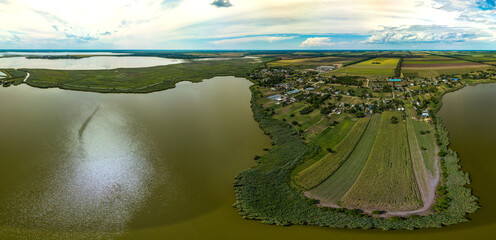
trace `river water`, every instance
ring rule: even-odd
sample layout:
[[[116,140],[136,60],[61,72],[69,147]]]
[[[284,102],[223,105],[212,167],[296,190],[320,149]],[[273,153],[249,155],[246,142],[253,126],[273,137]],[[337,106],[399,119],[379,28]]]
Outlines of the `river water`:
[[[148,94],[102,94],[51,89],[35,89],[25,85],[0,89],[0,213],[0,239],[18,238],[24,239],[345,239],[490,239],[496,233],[495,208],[490,205],[494,200],[494,150],[496,111],[496,84],[471,87],[446,95],[441,113],[451,133],[452,147],[461,154],[464,170],[471,171],[475,193],[481,198],[482,209],[471,217],[471,222],[439,229],[426,229],[414,231],[347,230],[302,226],[279,227],[241,219],[233,207],[234,197],[232,185],[233,177],[240,171],[254,165],[253,156],[263,154],[263,148],[270,146],[270,142],[253,119],[250,107],[250,82],[244,79],[229,77],[219,77],[199,83],[181,83],[174,89]]]

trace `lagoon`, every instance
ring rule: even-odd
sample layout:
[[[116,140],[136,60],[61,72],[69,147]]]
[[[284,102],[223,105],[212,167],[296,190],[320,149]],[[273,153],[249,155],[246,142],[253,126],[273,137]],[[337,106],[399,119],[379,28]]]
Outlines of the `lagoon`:
[[[10,57],[0,58],[0,68],[4,69],[9,68],[22,69],[20,68],[31,69],[41,69],[64,70],[100,70],[105,69],[128,68],[138,68],[158,66],[183,63],[185,60],[154,57],[144,57],[122,56],[96,56],[77,59],[31,59],[24,57]]]

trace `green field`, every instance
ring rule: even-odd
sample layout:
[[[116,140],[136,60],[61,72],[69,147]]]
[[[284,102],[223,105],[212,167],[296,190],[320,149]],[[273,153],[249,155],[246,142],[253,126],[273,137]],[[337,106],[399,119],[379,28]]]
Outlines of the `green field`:
[[[342,206],[354,208],[390,211],[400,211],[418,209],[422,204],[419,192],[413,171],[407,138],[406,124],[402,121],[403,117],[401,112],[384,112],[382,116],[380,129],[373,147],[366,164],[358,180],[350,190],[343,198],[341,202]],[[390,119],[394,116],[401,120],[395,124]]]
[[[329,153],[317,162],[299,173],[293,179],[295,185],[303,189],[308,190],[316,186],[321,183],[331,175],[339,168],[352,152],[362,136],[368,124],[369,120],[370,119],[364,118],[358,120],[353,128],[340,143],[336,148],[334,153]]]
[[[356,147],[348,158],[336,172],[315,188],[309,191],[313,197],[318,197],[322,202],[320,203],[327,203],[336,204],[347,192],[351,188],[358,178],[368,158],[370,152],[374,144],[380,125],[381,119],[381,115],[377,114],[372,116],[367,128]]]
[[[399,62],[399,58],[375,58],[370,60],[369,60],[352,65],[330,72],[328,75],[344,76],[350,75],[348,76],[361,76],[369,78],[385,79],[385,78],[395,76],[395,69]]]
[[[232,60],[206,61],[190,61],[185,63],[147,68],[102,70],[57,70],[35,69],[26,69],[32,76],[28,79],[27,83],[32,86],[44,88],[57,87],[65,89],[98,92],[106,92],[124,93],[128,92],[139,93],[144,93],[173,88],[176,83],[183,81],[199,82],[217,76],[228,76],[245,77],[247,73],[251,72],[259,64],[252,59],[234,59]]]
[[[353,67],[360,67],[364,66],[371,67],[388,67],[395,68],[397,65],[399,61],[399,58],[382,58],[378,57],[380,58],[376,58],[369,60],[353,65]]]

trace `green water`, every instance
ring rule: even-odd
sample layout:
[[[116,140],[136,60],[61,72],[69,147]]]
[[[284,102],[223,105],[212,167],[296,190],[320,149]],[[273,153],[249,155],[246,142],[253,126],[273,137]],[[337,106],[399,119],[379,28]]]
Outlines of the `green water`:
[[[452,147],[461,154],[464,170],[471,171],[475,193],[481,198],[482,209],[472,216],[471,222],[445,228],[414,231],[344,230],[304,226],[279,227],[241,219],[232,206],[234,199],[232,184],[233,177],[241,170],[252,166],[254,154],[263,154],[263,148],[270,146],[270,142],[253,119],[250,107],[249,80],[222,76],[198,84],[182,83],[175,89],[145,95],[119,94],[112,95],[49,89],[38,89],[21,86],[0,89],[0,239],[312,239],[490,239],[496,233],[495,208],[489,205],[494,199],[494,150],[496,110],[496,85],[470,87],[446,96],[442,114],[451,133]]]

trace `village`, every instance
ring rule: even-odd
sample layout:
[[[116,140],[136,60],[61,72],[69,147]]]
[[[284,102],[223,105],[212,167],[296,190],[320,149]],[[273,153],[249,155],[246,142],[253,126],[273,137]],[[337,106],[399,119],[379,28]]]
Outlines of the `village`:
[[[384,80],[370,79],[358,76],[333,76],[331,72],[321,69],[332,69],[328,66],[318,66],[314,71],[308,70],[304,71],[281,67],[266,67],[258,69],[249,76],[259,82],[257,91],[263,96],[258,101],[274,118],[289,122],[297,129],[304,139],[316,136],[329,126],[333,126],[346,119],[356,119],[387,111],[412,111],[416,119],[431,122],[431,110],[432,103],[437,103],[437,94],[463,86],[458,77],[450,76],[440,76],[436,78],[411,79],[391,78]]]

